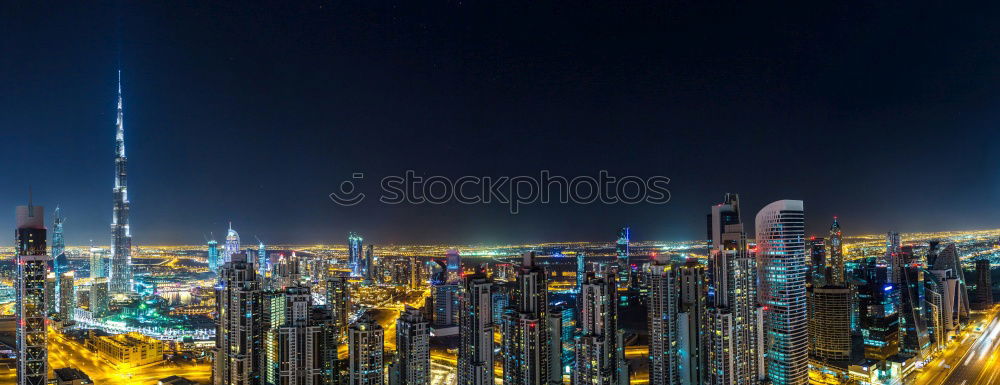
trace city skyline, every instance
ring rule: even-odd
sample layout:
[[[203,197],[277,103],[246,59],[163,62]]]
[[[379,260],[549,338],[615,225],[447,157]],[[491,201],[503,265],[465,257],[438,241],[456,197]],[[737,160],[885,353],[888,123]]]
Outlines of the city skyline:
[[[0,18],[3,80],[0,96],[0,159],[9,188],[0,190],[0,206],[15,209],[0,220],[15,236],[0,241],[0,385],[1000,385],[1000,244],[999,165],[1000,26],[991,15],[1000,3],[962,10],[945,4],[731,4],[652,2],[319,2],[290,3],[68,3],[46,8],[18,3]]]

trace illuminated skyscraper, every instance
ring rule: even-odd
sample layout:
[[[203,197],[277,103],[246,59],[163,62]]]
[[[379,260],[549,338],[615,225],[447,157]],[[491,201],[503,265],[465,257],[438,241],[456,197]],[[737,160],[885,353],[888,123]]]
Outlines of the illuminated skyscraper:
[[[448,282],[456,282],[460,280],[462,272],[461,259],[460,253],[455,249],[451,249],[446,252],[446,256],[447,278]]]
[[[461,309],[459,319],[460,344],[458,350],[457,372],[458,376],[458,385],[493,385],[493,377],[494,341],[493,336],[494,326],[492,292],[493,283],[484,273],[478,272],[464,278],[464,285],[461,295]]]
[[[227,263],[231,261],[233,255],[240,252],[240,237],[238,233],[232,228],[232,225],[230,221],[225,242],[224,248],[222,254],[222,262],[223,264]]]
[[[550,349],[549,334],[547,324],[548,302],[547,281],[544,269],[535,265],[535,252],[527,252],[522,255],[522,265],[517,272],[517,281],[512,297],[512,306],[505,311],[502,322],[503,381],[504,385],[538,385],[551,383],[552,378],[550,361],[553,357]]]
[[[950,243],[942,247],[933,247],[929,250],[927,259],[930,272],[935,275],[940,283],[939,287],[943,302],[942,314],[945,330],[954,331],[960,328],[961,323],[969,317],[970,305],[966,283],[955,243]]]
[[[690,259],[684,264],[677,267],[679,280],[677,324],[678,332],[678,361],[680,365],[679,377],[681,385],[700,385],[704,383],[706,375],[703,346],[702,342],[704,317],[706,308],[705,286],[706,268],[694,259]]]
[[[628,298],[627,291],[631,286],[631,270],[629,262],[630,246],[630,228],[626,226],[619,230],[618,237],[616,244],[616,252],[617,270],[618,278],[617,287],[620,293],[619,300],[619,306],[625,307],[628,306]]]
[[[976,305],[979,309],[987,309],[993,305],[992,286],[990,272],[990,259],[980,259],[975,261],[975,276],[977,277],[975,301]]]
[[[809,261],[808,265],[809,271],[807,275],[807,283],[811,286],[820,287],[825,285],[828,273],[828,265],[825,242],[823,238],[812,237],[808,240],[807,245],[809,256]]]
[[[49,302],[56,300],[46,295],[46,278],[48,274],[48,263],[50,258],[46,253],[46,229],[44,223],[44,209],[40,206],[33,206],[29,201],[29,205],[16,207],[16,218],[17,228],[15,233],[16,289],[15,319],[16,331],[17,366],[17,385],[47,385],[48,362],[47,345],[46,312]]]
[[[810,311],[809,316],[810,353],[818,362],[846,361],[850,359],[851,351],[850,309],[851,293],[848,287],[827,285],[820,287],[812,287],[808,302]]]
[[[827,241],[828,254],[828,258],[831,272],[828,278],[828,282],[833,285],[846,286],[845,273],[846,275],[845,262],[843,252],[842,235],[842,231],[837,218],[835,216],[831,227]]]
[[[91,278],[107,278],[108,272],[105,255],[105,251],[102,249],[94,246],[91,240],[89,267]]]
[[[57,206],[54,213],[52,244],[51,256],[55,262],[53,267],[56,273],[60,274],[68,270],[68,265],[65,264],[66,260],[65,252],[65,243],[63,233],[63,219],[60,214],[60,208]]]
[[[747,240],[741,219],[738,194],[726,194],[724,202],[712,207],[709,217],[709,232],[708,236],[710,251],[707,273],[706,308],[704,353],[706,362],[706,377],[703,383],[713,385],[748,385],[758,383],[765,374],[763,361],[762,310],[758,304],[756,260],[747,247]]]
[[[346,333],[349,323],[351,309],[350,302],[350,287],[347,277],[340,275],[336,275],[326,280],[326,303],[335,329],[338,334],[338,338],[342,338],[346,337]]]
[[[582,286],[586,278],[585,257],[585,253],[579,252],[576,257],[577,268],[576,271],[576,290],[578,293],[582,290]]]
[[[900,310],[900,351],[902,355],[909,357],[919,356],[923,357],[930,353],[930,336],[926,306],[927,301],[924,270],[918,266],[906,265],[901,272],[901,281],[899,285],[901,303]]]
[[[130,206],[127,191],[127,159],[125,153],[123,118],[123,102],[121,88],[120,70],[119,72],[117,115],[117,121],[115,169],[115,179],[113,193],[114,201],[111,228],[111,256],[109,288],[111,294],[128,294],[132,292],[132,271],[131,248],[131,237],[129,225],[129,210]]]
[[[366,282],[373,283],[374,279],[377,275],[376,260],[373,250],[373,245],[369,244],[365,252],[364,266],[363,273]]]
[[[56,289],[59,282],[58,276],[51,270],[46,274],[45,290],[46,294],[44,295],[47,297],[45,314],[49,315],[58,314],[58,297]]]
[[[767,375],[773,385],[803,385],[808,383],[808,328],[806,294],[807,257],[805,253],[803,201],[797,200],[782,200],[771,203],[759,211],[756,217],[757,256],[761,289],[760,296],[764,309],[764,322],[767,351]]]
[[[349,380],[348,385],[381,385],[385,384],[384,373],[384,332],[381,326],[366,314],[349,328]]]
[[[886,249],[884,258],[886,264],[889,268],[889,283],[899,284],[902,280],[903,268],[904,263],[901,251],[901,235],[897,232],[888,232],[886,236]]]
[[[108,291],[108,282],[107,278],[98,278],[93,280],[90,291],[90,311],[95,319],[106,316],[109,310],[110,299]]]
[[[259,275],[265,276],[268,271],[270,264],[267,255],[266,247],[263,242],[258,239],[259,244],[258,245],[257,254]]]
[[[621,375],[624,375],[627,383],[627,368],[623,367],[624,363],[620,354],[623,347],[619,345],[618,328],[616,279],[597,278],[591,272],[585,279],[578,297],[579,316],[577,322],[580,331],[574,347],[575,357],[574,369],[572,373],[574,384],[610,385],[619,383]]]
[[[680,360],[677,342],[679,338],[678,333],[678,317],[679,281],[678,270],[673,265],[666,254],[659,254],[649,266],[651,286],[651,295],[648,312],[648,329],[650,341],[649,348],[650,362],[649,377],[651,385],[675,385],[680,383]]]
[[[263,347],[264,336],[266,331],[262,322],[264,311],[261,284],[252,259],[246,253],[234,253],[221,270],[219,284],[216,288],[217,325],[215,355],[213,377],[215,385],[261,385],[266,356]]]
[[[207,260],[209,269],[213,272],[217,273],[219,269],[222,264],[220,258],[218,247],[218,243],[214,238],[207,241],[208,250],[207,253]]]
[[[865,358],[878,361],[883,361],[899,352],[899,289],[888,281],[890,272],[887,267],[878,265],[869,265],[864,270],[864,276],[866,283],[858,288],[860,324],[864,340]]]
[[[60,317],[64,322],[73,320],[74,314],[74,310],[76,306],[74,274],[73,270],[60,274],[59,279],[59,311]]]
[[[428,321],[422,317],[418,309],[407,306],[397,321],[396,330],[396,347],[397,352],[390,376],[390,385],[428,385],[430,378],[429,334],[430,330]]]
[[[363,276],[363,268],[364,268],[362,259],[363,238],[352,231],[348,236],[348,264],[351,271],[351,276],[355,277],[359,277]]]
[[[324,385],[326,376],[323,358],[326,340],[324,336],[324,323],[313,323],[312,312],[312,299],[309,288],[300,286],[295,286],[285,289],[284,297],[284,306],[278,319],[270,321],[278,330],[278,371],[279,381],[276,385]]]

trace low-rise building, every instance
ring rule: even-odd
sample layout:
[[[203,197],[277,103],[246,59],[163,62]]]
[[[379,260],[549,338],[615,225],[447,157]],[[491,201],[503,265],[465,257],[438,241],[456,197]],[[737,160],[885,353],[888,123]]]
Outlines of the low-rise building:
[[[88,346],[98,353],[103,358],[109,361],[118,368],[136,367],[155,363],[163,360],[164,348],[164,342],[137,332],[107,336],[94,336],[88,339]]]

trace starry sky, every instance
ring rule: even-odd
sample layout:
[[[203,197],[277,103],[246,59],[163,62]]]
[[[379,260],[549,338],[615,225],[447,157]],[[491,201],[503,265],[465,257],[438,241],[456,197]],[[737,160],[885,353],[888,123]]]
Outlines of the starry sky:
[[[617,226],[631,225],[634,240],[687,240],[704,238],[706,212],[728,192],[740,192],[745,223],[766,203],[780,199],[804,199],[808,232],[822,235],[837,214],[846,233],[999,228],[1000,44],[1000,4],[808,2],[482,1],[383,1],[221,2],[173,1],[169,2],[7,3],[0,15],[0,178],[0,208],[9,207],[0,225],[13,231],[13,206],[26,203],[30,184],[36,204],[62,207],[68,244],[109,243],[117,70],[122,70],[133,244],[200,244],[210,232],[221,238],[230,220],[246,240],[257,236],[269,243],[343,243],[348,231],[357,231],[374,243],[456,243],[479,244],[614,239]],[[561,176],[627,175],[668,177],[671,200],[666,204],[532,204],[513,216],[503,204],[386,205],[376,201],[379,178],[409,171],[429,177],[537,175],[542,169]],[[369,199],[353,207],[337,207],[327,196],[358,171],[366,176],[357,186]]]

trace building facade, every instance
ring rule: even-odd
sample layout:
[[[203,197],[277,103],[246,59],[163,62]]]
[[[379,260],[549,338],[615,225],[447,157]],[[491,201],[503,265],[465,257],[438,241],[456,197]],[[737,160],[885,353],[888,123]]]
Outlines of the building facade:
[[[759,211],[755,219],[757,255],[761,290],[759,294],[764,310],[764,331],[767,361],[766,370],[769,379],[773,385],[803,385],[808,383],[808,329],[806,293],[807,258],[805,254],[803,201],[798,200],[781,200],[769,204]]]
[[[16,267],[16,293],[15,314],[17,361],[17,385],[47,385],[48,363],[46,316],[49,302],[56,300],[46,294],[49,257],[46,253],[47,230],[44,224],[44,207],[34,206],[30,203],[26,206],[17,206],[16,211],[15,253]]]
[[[113,213],[111,227],[111,259],[109,279],[109,289],[112,294],[130,294],[132,290],[131,234],[129,224],[129,217],[130,205],[127,192],[127,159],[125,153],[123,118],[123,102],[121,88],[120,70],[119,72],[118,95],[116,130],[115,177],[113,192]]]

